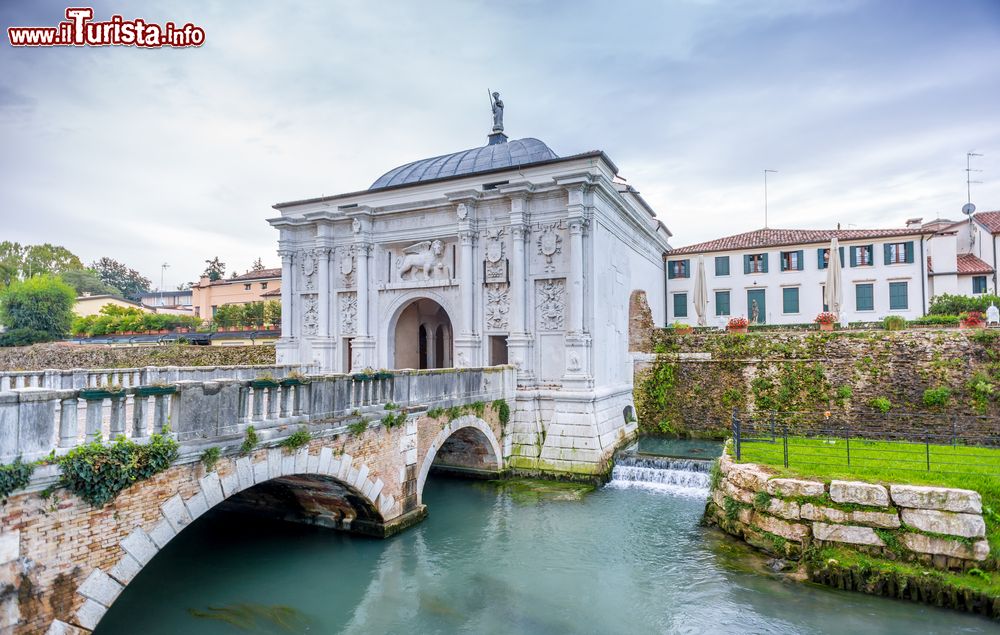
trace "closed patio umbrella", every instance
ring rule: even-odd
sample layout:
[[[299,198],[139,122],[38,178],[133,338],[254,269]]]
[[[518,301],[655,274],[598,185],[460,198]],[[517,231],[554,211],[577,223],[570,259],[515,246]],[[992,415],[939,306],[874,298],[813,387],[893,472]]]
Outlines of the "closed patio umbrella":
[[[694,284],[694,293],[693,298],[695,311],[698,317],[698,326],[706,326],[707,322],[707,310],[708,296],[706,276],[705,271],[704,256],[699,256],[697,266]]]
[[[824,292],[824,302],[827,306],[829,311],[837,316],[837,320],[839,323],[843,299],[842,268],[839,251],[838,239],[835,236],[831,241],[827,263],[827,274]]]

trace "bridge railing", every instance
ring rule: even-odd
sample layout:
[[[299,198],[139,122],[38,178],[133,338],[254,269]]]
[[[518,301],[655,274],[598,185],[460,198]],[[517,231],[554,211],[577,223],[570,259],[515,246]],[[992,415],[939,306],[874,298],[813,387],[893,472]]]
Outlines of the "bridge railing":
[[[403,408],[458,404],[512,398],[516,387],[516,371],[508,366],[480,368],[448,369],[429,371],[397,371],[367,375],[322,375],[165,381],[154,384],[121,387],[112,385],[78,389],[21,388],[0,393],[0,464],[21,457],[25,460],[37,460],[55,451],[58,455],[86,442],[123,436],[140,442],[168,427],[181,442],[221,440],[242,435],[249,424],[260,430],[291,424],[361,417],[381,418],[389,402]]]
[[[0,371],[0,392],[23,388],[78,389],[108,386],[133,387],[179,381],[204,381],[218,379],[236,379],[247,380],[266,374],[280,379],[294,371],[309,372],[311,368],[298,365],[238,365],[234,366],[154,366],[126,368],[82,369],[54,369],[27,371]]]

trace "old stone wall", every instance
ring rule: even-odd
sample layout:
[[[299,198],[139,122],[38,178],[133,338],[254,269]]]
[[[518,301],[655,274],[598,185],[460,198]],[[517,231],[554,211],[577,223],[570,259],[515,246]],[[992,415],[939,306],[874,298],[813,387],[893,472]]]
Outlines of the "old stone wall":
[[[899,484],[885,485],[856,481],[832,481],[828,484],[821,481],[773,477],[765,468],[751,463],[736,464],[725,453],[719,463],[719,475],[714,479],[705,519],[756,547],[782,557],[798,559],[809,546],[843,546],[875,553],[893,559],[913,560],[944,570],[986,567],[990,552],[980,494],[975,491]]]
[[[18,347],[0,348],[0,371],[87,368],[138,368],[148,366],[221,366],[244,365],[275,365],[275,349],[273,345],[229,346],[200,346],[179,344],[117,347],[96,345],[81,345],[65,343],[57,343]]]
[[[642,431],[724,437],[729,432],[732,412],[735,407],[746,417],[766,416],[771,412],[831,412],[834,423],[909,433],[956,431],[963,436],[1000,436],[996,418],[1000,416],[1000,333],[992,330],[848,331],[839,332],[799,331],[766,331],[740,335],[720,332],[676,335],[669,329],[656,329],[650,337],[650,348],[636,355],[635,396]],[[930,403],[924,400],[926,391],[937,391],[938,400]]]

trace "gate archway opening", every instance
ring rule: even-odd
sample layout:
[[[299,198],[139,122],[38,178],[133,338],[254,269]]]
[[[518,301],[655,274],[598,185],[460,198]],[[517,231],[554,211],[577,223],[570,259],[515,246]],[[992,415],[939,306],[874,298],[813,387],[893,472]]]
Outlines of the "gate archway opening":
[[[451,320],[444,308],[435,301],[427,298],[420,298],[409,303],[400,313],[395,325],[393,367],[399,369],[405,368],[422,369],[449,368],[453,366],[453,330]]]

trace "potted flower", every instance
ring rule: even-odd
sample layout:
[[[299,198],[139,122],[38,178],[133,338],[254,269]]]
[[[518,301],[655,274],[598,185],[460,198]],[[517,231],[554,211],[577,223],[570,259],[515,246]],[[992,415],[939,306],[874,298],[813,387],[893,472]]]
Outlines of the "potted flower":
[[[819,313],[814,320],[819,326],[820,330],[828,331],[832,331],[837,320],[837,316],[830,312],[824,311]]]
[[[960,314],[960,328],[966,329],[975,328],[983,328],[985,325],[985,321],[983,313],[979,311],[970,311],[968,312],[964,312]]]
[[[673,332],[679,335],[687,335],[693,333],[693,327],[690,326],[679,321],[675,321],[672,326]]]
[[[732,333],[748,333],[749,321],[745,316],[737,316],[732,318],[728,321],[727,330]]]

